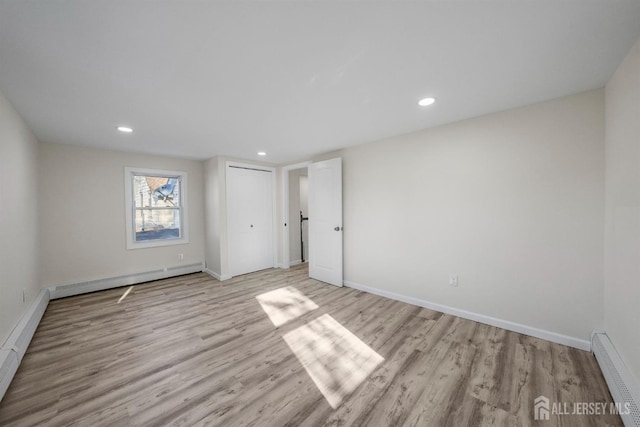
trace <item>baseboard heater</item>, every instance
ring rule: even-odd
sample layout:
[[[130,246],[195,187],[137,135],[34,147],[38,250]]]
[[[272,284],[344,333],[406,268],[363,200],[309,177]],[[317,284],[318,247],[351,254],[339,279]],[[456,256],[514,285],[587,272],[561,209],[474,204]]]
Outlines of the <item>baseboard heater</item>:
[[[50,300],[49,289],[42,289],[38,295],[9,337],[0,349],[0,399],[1,401],[8,388],[25,354],[33,336]]]
[[[123,286],[127,286],[182,275],[204,271],[204,267],[202,263],[188,265],[162,269],[140,273],[77,283],[50,287],[51,299],[55,299],[87,293],[109,289]]]
[[[592,337],[592,349],[606,381],[615,403],[619,403],[622,410],[620,415],[626,427],[640,427],[640,384],[637,384],[606,333],[594,333]],[[628,412],[624,409],[629,408]]]

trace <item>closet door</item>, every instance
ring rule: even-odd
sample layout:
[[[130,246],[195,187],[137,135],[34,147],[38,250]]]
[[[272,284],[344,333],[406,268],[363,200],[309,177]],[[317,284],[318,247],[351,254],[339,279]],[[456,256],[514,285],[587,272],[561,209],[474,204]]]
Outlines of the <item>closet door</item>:
[[[230,275],[234,276],[274,267],[273,238],[273,203],[272,172],[268,170],[253,169],[237,166],[227,165],[226,178],[227,200],[227,214],[229,261]]]

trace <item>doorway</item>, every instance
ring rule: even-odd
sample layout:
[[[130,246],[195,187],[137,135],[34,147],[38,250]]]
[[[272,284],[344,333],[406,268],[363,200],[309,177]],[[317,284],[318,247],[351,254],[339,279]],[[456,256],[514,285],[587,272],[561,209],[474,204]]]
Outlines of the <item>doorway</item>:
[[[302,220],[302,230],[301,228],[300,210],[302,210],[303,218],[308,218],[308,166],[312,162],[303,162],[296,164],[290,165],[283,167],[281,171],[282,196],[282,212],[283,222],[281,246],[282,250],[281,267],[285,268],[302,263],[302,256],[304,250],[304,258],[307,263],[309,254],[308,247],[308,220]],[[304,191],[306,192],[306,200],[303,201],[303,209],[300,209],[300,182],[303,175],[303,186],[307,186]],[[303,244],[301,244],[301,235]]]
[[[308,210],[308,176],[307,167],[290,170],[288,174],[289,186],[289,253],[289,266],[296,265],[307,262],[309,258],[308,221],[309,217]]]
[[[342,158],[336,158],[312,163],[308,162],[282,168],[283,209],[284,225],[282,239],[283,254],[281,267],[287,268],[308,260],[310,277],[337,286],[343,286],[342,187]]]

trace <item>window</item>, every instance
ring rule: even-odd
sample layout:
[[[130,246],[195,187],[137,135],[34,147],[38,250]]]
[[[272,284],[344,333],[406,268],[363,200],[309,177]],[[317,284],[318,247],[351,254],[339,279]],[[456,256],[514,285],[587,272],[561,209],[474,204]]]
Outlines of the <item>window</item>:
[[[127,249],[131,249],[188,243],[186,218],[186,187],[187,177],[185,172],[129,168],[125,168],[126,219],[127,237]]]

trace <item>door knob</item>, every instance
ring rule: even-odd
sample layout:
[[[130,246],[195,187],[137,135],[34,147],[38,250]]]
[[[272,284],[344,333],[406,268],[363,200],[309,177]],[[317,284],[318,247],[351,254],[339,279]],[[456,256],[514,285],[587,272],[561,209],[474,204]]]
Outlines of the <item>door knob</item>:
[[[252,229],[254,227],[252,223],[250,226]]]
[[[333,229],[336,231],[340,231],[341,229],[341,227],[339,226],[337,226]]]

